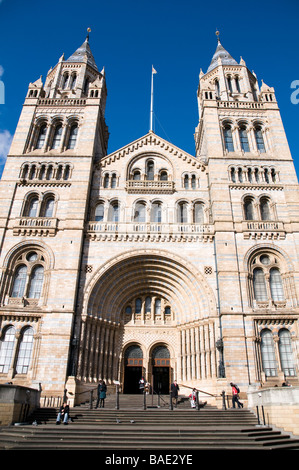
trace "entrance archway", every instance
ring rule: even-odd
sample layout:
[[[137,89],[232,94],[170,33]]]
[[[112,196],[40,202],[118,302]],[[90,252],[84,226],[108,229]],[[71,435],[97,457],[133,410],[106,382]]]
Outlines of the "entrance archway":
[[[154,393],[163,394],[169,394],[171,376],[170,371],[170,354],[168,348],[165,346],[158,346],[153,349],[152,354],[152,367],[153,387]]]
[[[139,381],[143,375],[143,353],[141,348],[137,345],[130,345],[126,350],[124,356],[125,363],[124,364],[124,393],[129,394],[135,394],[139,393]]]

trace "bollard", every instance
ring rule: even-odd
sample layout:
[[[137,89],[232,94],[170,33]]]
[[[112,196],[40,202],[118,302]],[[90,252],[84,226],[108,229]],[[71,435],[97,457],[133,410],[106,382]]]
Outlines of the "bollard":
[[[91,410],[93,407],[93,390],[91,390],[90,393],[90,406],[89,406]]]
[[[199,402],[199,393],[200,392],[196,391],[196,408],[199,412],[200,409]]]
[[[225,391],[222,391],[221,395],[222,397],[222,409],[224,410],[228,409],[226,408],[225,397]]]
[[[146,410],[146,393],[147,392],[143,391],[143,396],[144,394],[143,401],[143,409]]]
[[[119,387],[120,386],[116,385],[116,405],[115,407],[118,411],[119,407]]]
[[[173,410],[172,394],[173,393],[170,393],[169,398],[170,399],[169,404],[169,410]]]

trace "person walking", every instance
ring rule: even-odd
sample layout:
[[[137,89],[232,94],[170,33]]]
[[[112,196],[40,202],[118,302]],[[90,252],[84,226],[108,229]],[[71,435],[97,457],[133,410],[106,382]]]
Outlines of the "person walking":
[[[174,381],[171,385],[171,398],[175,407],[177,407],[178,396],[179,386],[176,380],[174,380]]]
[[[234,409],[236,404],[238,405],[238,408],[243,408],[243,404],[239,401],[239,395],[240,391],[237,385],[231,382],[230,384],[232,388],[232,405]]]

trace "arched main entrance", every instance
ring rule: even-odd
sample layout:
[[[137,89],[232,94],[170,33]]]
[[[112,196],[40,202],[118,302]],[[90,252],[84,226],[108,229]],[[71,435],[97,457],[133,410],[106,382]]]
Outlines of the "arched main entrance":
[[[124,364],[124,393],[131,394],[139,393],[139,381],[143,375],[143,353],[141,348],[137,345],[130,345],[126,350],[124,356],[125,363]]]
[[[165,346],[158,346],[153,349],[152,354],[152,379],[153,377],[152,385],[154,393],[161,394],[169,394],[171,375],[170,370],[170,354],[168,348]]]

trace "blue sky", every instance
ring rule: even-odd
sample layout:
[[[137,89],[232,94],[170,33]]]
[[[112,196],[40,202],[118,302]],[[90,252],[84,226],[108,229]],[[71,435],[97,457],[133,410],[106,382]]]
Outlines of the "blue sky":
[[[106,120],[110,134],[108,153],[112,152],[147,133],[149,129],[151,68],[153,64],[158,73],[154,78],[154,90],[155,132],[175,145],[194,155],[194,130],[198,122],[198,114],[196,93],[200,69],[206,72],[217,46],[216,27],[219,31],[222,44],[238,62],[242,56],[250,70],[254,70],[261,84],[262,78],[267,85],[274,87],[295,165],[298,173],[299,167],[298,120],[299,106],[291,102],[292,82],[299,80],[298,35],[299,0],[238,2],[187,0],[126,0],[85,1],[69,0],[48,2],[17,0],[0,0],[0,80],[5,84],[5,104],[0,104],[0,175],[11,138],[15,131],[29,83],[35,81],[42,75],[44,80],[49,69],[57,63],[63,52],[67,59],[84,41],[88,26],[92,30],[90,34],[90,45],[99,69],[105,67],[108,93]]]

